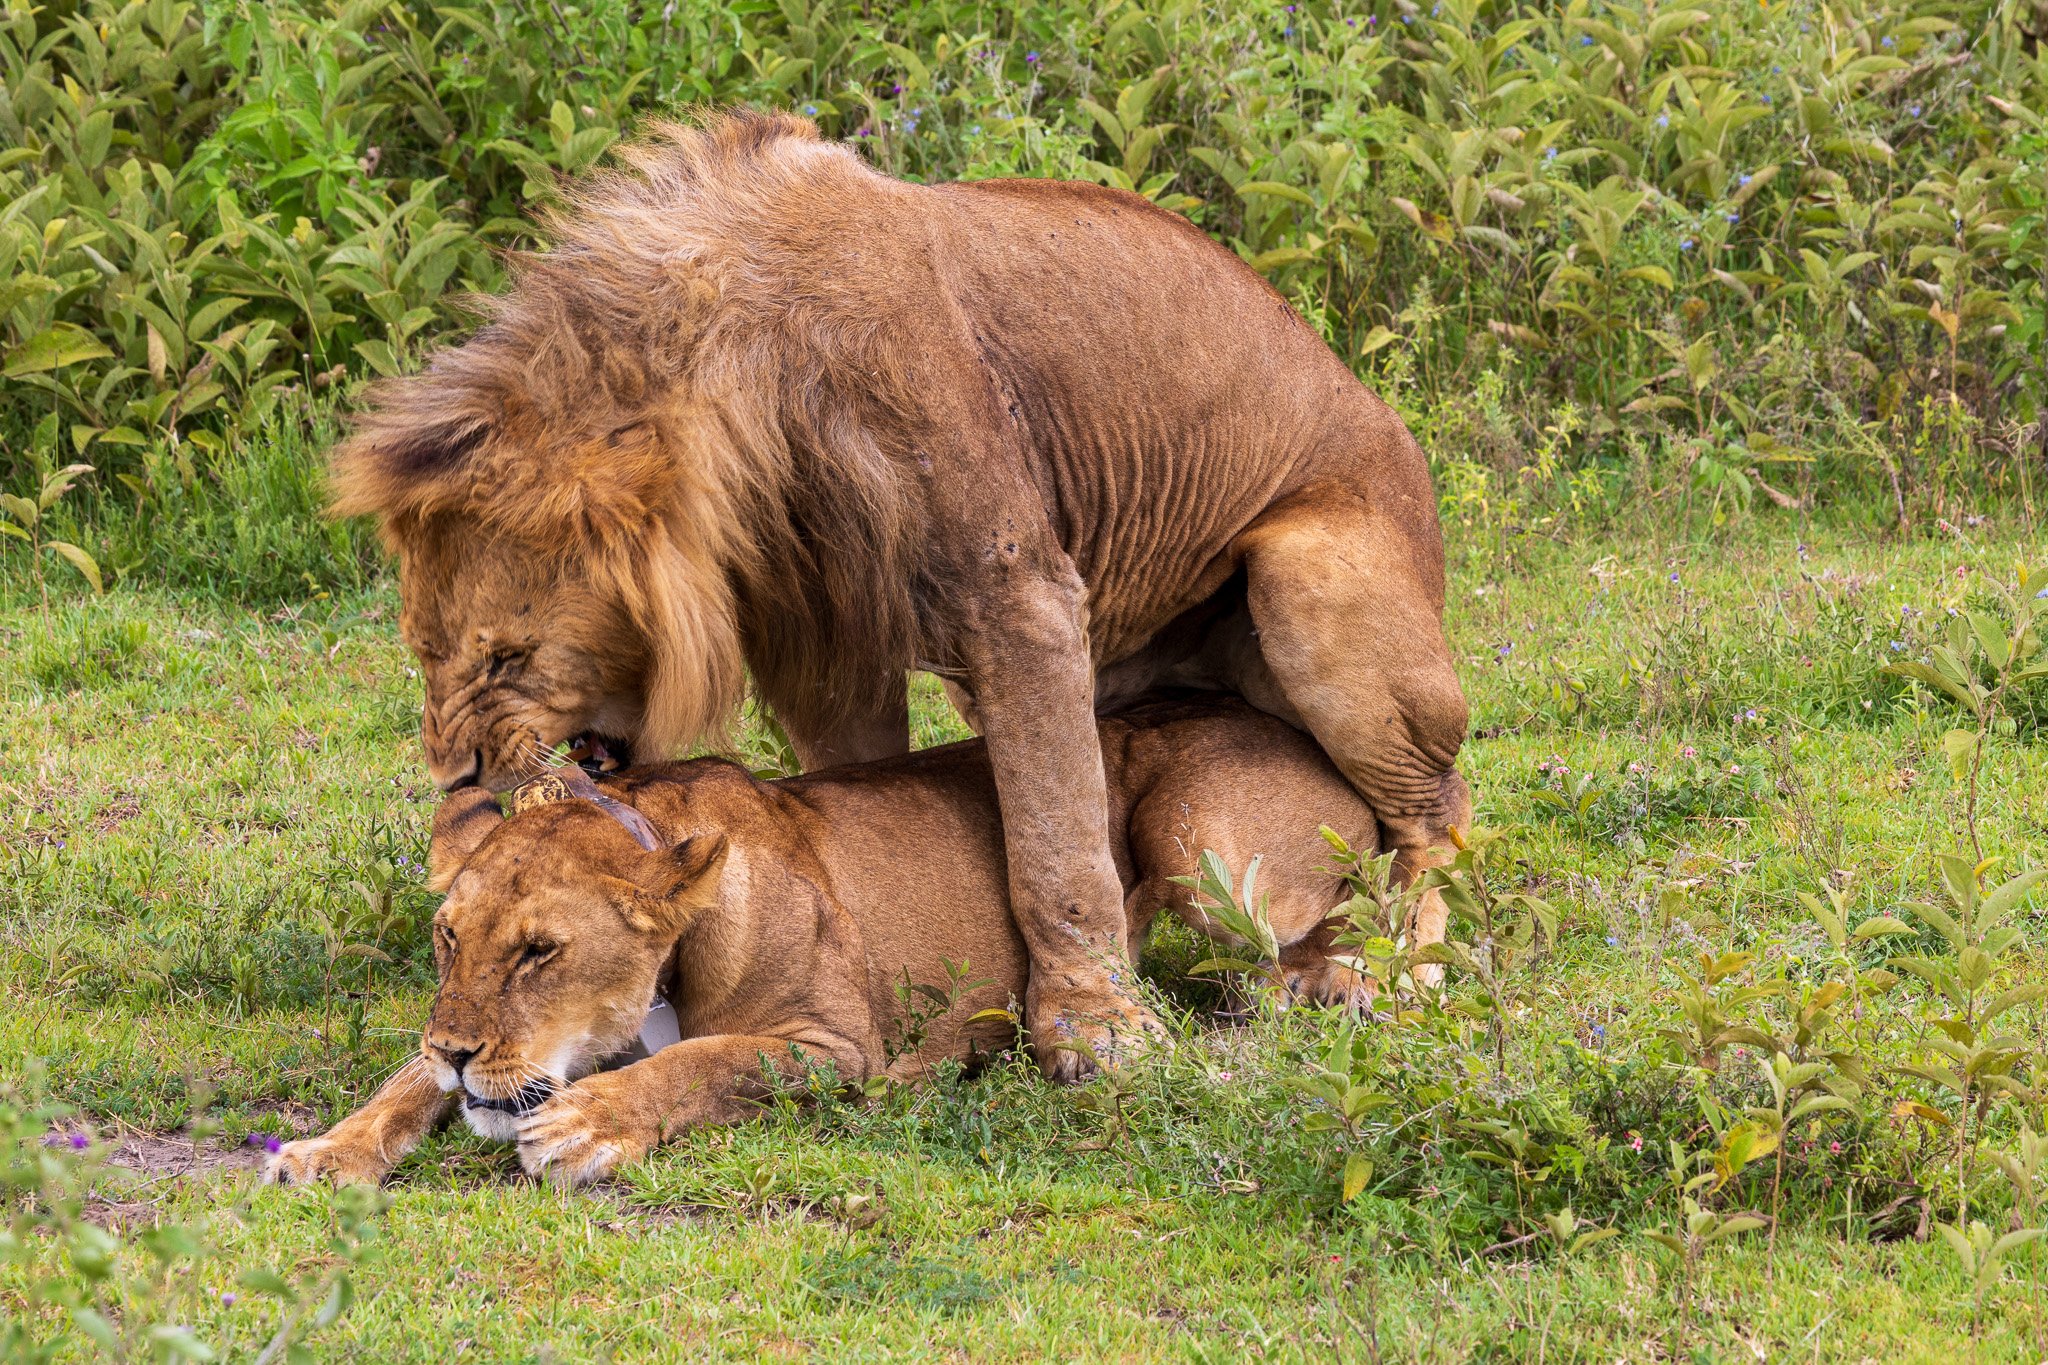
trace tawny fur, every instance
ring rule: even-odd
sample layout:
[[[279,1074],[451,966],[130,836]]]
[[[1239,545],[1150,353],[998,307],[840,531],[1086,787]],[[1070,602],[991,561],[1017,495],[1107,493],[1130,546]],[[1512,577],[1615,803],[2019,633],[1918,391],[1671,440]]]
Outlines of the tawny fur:
[[[379,1180],[458,1099],[441,1085],[504,1100],[538,1075],[565,1089],[524,1116],[464,1109],[481,1133],[519,1141],[527,1166],[576,1181],[604,1174],[681,1128],[742,1118],[762,1091],[762,1061],[788,1069],[828,1061],[848,1083],[885,1073],[910,1080],[938,1059],[990,1052],[1014,1037],[1014,1026],[975,1015],[1016,1006],[1027,986],[1025,946],[1006,907],[1003,848],[985,747],[975,742],[769,784],[716,759],[638,769],[603,784],[679,845],[649,851],[589,800],[532,808],[505,821],[483,793],[459,793],[436,819],[432,866],[451,891],[435,922],[441,985],[416,1063],[328,1135],[287,1146],[270,1169],[274,1179]],[[1156,912],[1167,908],[1206,933],[1218,928],[1174,878],[1194,874],[1201,850],[1213,849],[1238,873],[1263,856],[1258,884],[1280,945],[1284,988],[1298,997],[1356,1006],[1367,998],[1361,978],[1331,957],[1335,909],[1347,896],[1317,829],[1326,823],[1369,852],[1376,820],[1309,739],[1242,704],[1159,703],[1102,724],[1127,921],[1111,970],[1127,973]],[[615,1072],[589,1074],[594,1064],[632,1039],[657,988],[674,1005],[685,1042]],[[921,1046],[905,1045],[904,985],[944,986],[950,962],[980,982],[925,1025]]]
[[[1190,224],[1130,193],[1048,181],[916,186],[888,178],[788,115],[735,114],[696,130],[661,124],[549,221],[553,250],[522,258],[483,330],[415,376],[379,384],[333,464],[336,510],[377,515],[401,562],[401,630],[423,664],[428,770],[442,787],[514,785],[571,736],[595,734],[655,759],[722,728],[749,682],[783,723],[807,767],[886,756],[908,748],[905,669],[937,671],[972,701],[1002,796],[1010,896],[1035,967],[1025,1005],[1040,1058],[1061,1075],[1086,1070],[1050,1043],[1075,1028],[1105,1052],[1153,1022],[1093,961],[1122,923],[1094,717],[1164,685],[1232,692],[1313,735],[1377,815],[1405,877],[1436,862],[1469,812],[1454,768],[1468,714],[1441,628],[1445,557],[1423,452],[1398,420],[1257,274]],[[1441,930],[1441,898],[1427,894],[1420,932]]]

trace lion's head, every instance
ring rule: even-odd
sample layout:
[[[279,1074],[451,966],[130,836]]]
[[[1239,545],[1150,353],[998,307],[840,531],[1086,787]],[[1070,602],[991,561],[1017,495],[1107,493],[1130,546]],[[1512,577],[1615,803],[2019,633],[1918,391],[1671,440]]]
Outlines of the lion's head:
[[[437,813],[431,856],[434,883],[449,892],[432,925],[440,985],[422,1041],[422,1057],[444,1091],[461,1091],[466,1121],[483,1136],[511,1140],[519,1117],[635,1039],[670,951],[693,916],[714,901],[727,852],[724,837],[708,834],[663,847],[643,818],[598,794],[574,769],[539,782],[558,785],[553,794],[504,818],[495,799],[479,789],[457,794]]]
[[[790,115],[732,114],[700,130],[661,124],[619,153],[630,169],[586,179],[545,226],[554,249],[515,258],[511,290],[479,304],[490,323],[417,374],[379,382],[330,462],[334,513],[375,516],[400,565],[403,633],[425,672],[423,734],[431,776],[446,791],[477,784],[501,792],[540,770],[563,742],[594,769],[659,758],[727,726],[749,675],[777,707],[852,707],[909,660],[915,612],[906,562],[926,541],[905,510],[912,478],[876,440],[867,410],[886,401],[896,361],[847,351],[865,334],[810,317],[798,302],[818,267],[802,236],[835,243],[846,229],[820,217],[820,200],[855,206],[844,185],[889,184]]]

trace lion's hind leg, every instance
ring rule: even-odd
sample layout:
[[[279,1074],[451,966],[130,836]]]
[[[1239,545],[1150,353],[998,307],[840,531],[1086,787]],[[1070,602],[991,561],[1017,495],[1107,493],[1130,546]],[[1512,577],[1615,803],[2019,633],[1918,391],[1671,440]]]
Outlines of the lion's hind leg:
[[[1470,797],[1453,765],[1466,733],[1468,711],[1441,628],[1440,570],[1425,558],[1427,549],[1355,493],[1323,485],[1278,505],[1253,523],[1236,543],[1247,569],[1247,593],[1263,657],[1303,723],[1377,817],[1384,846],[1396,851],[1395,873],[1406,883],[1449,858],[1453,828],[1470,824]],[[1432,891],[1418,900],[1413,931],[1420,945],[1442,941],[1446,914],[1441,897]]]

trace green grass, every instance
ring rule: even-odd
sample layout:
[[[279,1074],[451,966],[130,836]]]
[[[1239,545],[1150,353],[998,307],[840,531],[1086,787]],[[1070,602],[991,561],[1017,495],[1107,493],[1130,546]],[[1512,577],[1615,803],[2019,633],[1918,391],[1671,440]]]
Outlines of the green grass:
[[[1287,1085],[1333,1022],[1316,1015],[1219,1017],[1215,985],[1185,979],[1196,945],[1170,938],[1149,967],[1163,1002],[1184,1014],[1176,1056],[1138,1068],[1119,1092],[1051,1090],[1019,1066],[878,1098],[782,1105],[757,1126],[693,1135],[599,1191],[567,1195],[520,1180],[512,1154],[457,1132],[437,1137],[401,1169],[350,1312],[315,1339],[323,1355],[501,1359],[836,1357],[1518,1359],[2040,1358],[2048,1338],[2035,1295],[2044,1264],[2024,1257],[1991,1289],[1974,1347],[1970,1287],[1941,1241],[1875,1241],[1870,1214],[1904,1172],[1949,1217],[1943,1141],[1873,1113],[1840,1127],[1847,1155],[1801,1149],[1774,1255],[1760,1233],[1716,1246],[1681,1297],[1671,1256],[1636,1234],[1668,1217],[1656,1138],[1636,1153],[1628,1133],[1699,1128],[1694,1092],[1651,1035],[1674,1014],[1671,959],[1697,939],[1805,961],[1818,936],[1794,896],[1845,868],[1863,913],[1931,896],[1929,858],[1962,846],[1961,797],[1939,743],[1956,718],[1876,671],[1888,657],[1920,658],[1928,625],[2048,548],[2017,511],[2001,510],[1966,535],[1884,542],[1855,526],[1744,523],[1705,539],[1655,531],[1518,542],[1507,559],[1455,549],[1449,618],[1475,721],[1465,761],[1485,824],[1515,828],[1507,874],[1557,907],[1561,932],[1515,1017],[1519,1095],[1578,1097],[1565,1129],[1587,1160],[1527,1194],[1465,1150],[1382,1140],[1366,1194],[1338,1203],[1335,1146],[1300,1129],[1304,1103]],[[256,611],[202,585],[124,587],[99,600],[60,594],[46,624],[17,558],[0,591],[0,1081],[31,1055],[102,1138],[175,1129],[201,1105],[225,1126],[215,1145],[345,1113],[412,1049],[433,986],[420,863],[434,795],[417,759],[416,690],[387,582],[296,599],[268,584]],[[218,1301],[242,1263],[318,1268],[329,1258],[327,1201],[224,1175],[102,1187],[128,1219],[203,1225],[216,1254],[194,1269],[180,1319],[215,1343],[252,1353],[265,1309]],[[2021,866],[2048,847],[2048,759],[2036,697],[1989,751],[1981,832],[1985,849]],[[1567,1263],[1521,1244],[1523,1197],[1628,1229]],[[1394,1063],[1426,1070],[1458,1040],[1380,1028],[1374,1042]],[[934,686],[916,693],[920,743],[958,732]],[[1579,817],[1536,798],[1590,771],[1598,796]],[[2036,895],[2015,980],[2046,967]],[[1887,997],[1888,1020],[1905,1030],[1927,1002],[1908,984]],[[0,1319],[24,1311],[25,1271],[0,1268]],[[1975,1176],[1980,1216],[2005,1217],[1989,1169]],[[1660,917],[1659,895],[1678,886],[1688,899],[1682,924]],[[390,961],[329,951],[366,942]]]

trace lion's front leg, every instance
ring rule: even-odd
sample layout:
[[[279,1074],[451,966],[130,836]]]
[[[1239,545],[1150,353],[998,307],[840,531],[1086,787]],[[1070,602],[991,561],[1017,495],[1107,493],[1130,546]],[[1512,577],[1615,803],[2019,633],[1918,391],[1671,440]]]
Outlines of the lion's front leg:
[[[452,1112],[458,1096],[441,1090],[420,1058],[414,1057],[386,1082],[366,1105],[318,1137],[287,1143],[265,1163],[264,1182],[301,1185],[319,1182],[379,1184],[406,1155]]]
[[[1032,1047],[1042,1069],[1056,1080],[1080,1080],[1094,1070],[1089,1053],[1104,1063],[1159,1034],[1159,1027],[1135,995],[1122,888],[1110,850],[1105,775],[1094,709],[1094,675],[1086,638],[1082,586],[1070,568],[1064,579],[1036,578],[1004,586],[979,603],[961,645],[999,795],[1013,912],[1032,959],[1025,1011]]]
[[[762,1074],[764,1063],[789,1076],[801,1075],[807,1064],[832,1060],[853,1068],[848,1077],[858,1076],[862,1062],[856,1049],[835,1050],[769,1036],[721,1035],[685,1040],[622,1069],[595,1074],[565,1088],[518,1121],[519,1155],[527,1172],[569,1185],[602,1179],[621,1166],[643,1158],[671,1135],[695,1127],[734,1123],[758,1111],[753,1102],[767,1093]]]

